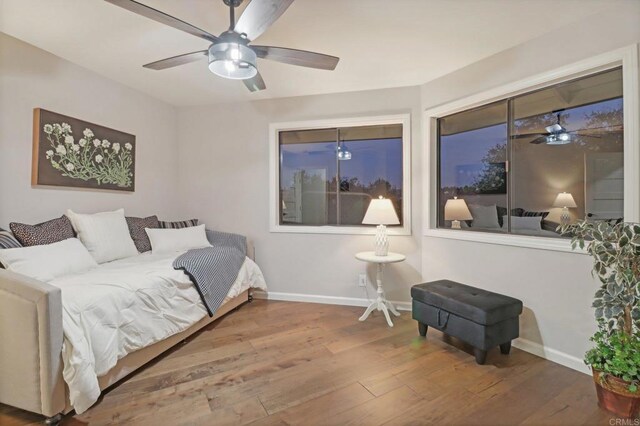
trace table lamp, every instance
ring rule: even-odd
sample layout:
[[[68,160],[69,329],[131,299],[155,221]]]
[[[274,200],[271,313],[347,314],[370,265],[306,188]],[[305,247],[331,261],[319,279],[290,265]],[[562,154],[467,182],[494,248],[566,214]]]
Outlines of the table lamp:
[[[571,217],[569,213],[568,208],[577,208],[577,205],[571,193],[562,192],[557,195],[552,207],[562,207],[561,222],[564,225],[570,223]]]
[[[456,197],[452,199],[447,199],[444,210],[445,220],[451,220],[451,229],[461,229],[460,220],[472,220],[473,218],[471,214],[465,201]]]
[[[375,244],[375,256],[386,256],[388,253],[389,244],[387,234],[386,225],[396,225],[400,224],[396,211],[390,199],[386,199],[381,196],[377,199],[372,199],[367,210],[362,222],[364,224],[378,225],[376,229]]]

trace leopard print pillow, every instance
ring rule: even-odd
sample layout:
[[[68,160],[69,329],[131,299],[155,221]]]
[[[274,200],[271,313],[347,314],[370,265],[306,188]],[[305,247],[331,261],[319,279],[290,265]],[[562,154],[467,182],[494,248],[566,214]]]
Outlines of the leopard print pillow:
[[[151,244],[147,234],[144,228],[160,228],[158,217],[156,216],[151,216],[146,218],[126,217],[126,221],[132,238],[137,249],[141,253],[143,253],[151,250]]]
[[[75,232],[69,219],[63,215],[62,217],[38,224],[34,225],[30,225],[19,223],[10,223],[10,228],[15,238],[25,247],[40,245],[45,245],[54,243],[75,237]]]

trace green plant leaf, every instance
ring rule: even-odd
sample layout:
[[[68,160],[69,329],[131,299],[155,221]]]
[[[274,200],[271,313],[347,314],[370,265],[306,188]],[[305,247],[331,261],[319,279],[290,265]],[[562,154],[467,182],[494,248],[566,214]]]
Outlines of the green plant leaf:
[[[630,239],[625,235],[623,235],[618,241],[618,245],[621,247],[623,247],[627,245],[629,243]]]
[[[595,316],[596,320],[601,319],[602,319],[604,315],[602,307],[595,309]]]

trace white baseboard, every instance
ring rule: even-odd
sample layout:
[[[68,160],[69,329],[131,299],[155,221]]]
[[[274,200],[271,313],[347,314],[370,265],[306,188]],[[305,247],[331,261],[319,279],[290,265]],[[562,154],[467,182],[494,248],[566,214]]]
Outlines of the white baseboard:
[[[580,372],[591,375],[591,371],[589,367],[585,365],[582,359],[557,350],[552,348],[549,348],[538,343],[522,338],[518,338],[512,342],[512,345],[517,348],[530,353]]]
[[[354,298],[330,296],[314,295],[294,293],[270,292],[255,291],[253,294],[255,298],[273,300],[299,302],[327,304],[367,307],[372,301],[364,298]],[[585,365],[582,359],[551,348],[546,347],[538,343],[523,338],[519,338],[513,341],[513,346],[517,348],[548,360],[586,374],[591,374],[589,367]],[[406,311],[411,311],[411,302],[407,302],[391,301],[399,310]]]
[[[295,293],[269,292],[255,291],[253,294],[255,298],[262,299],[285,301],[313,303],[366,307],[373,301],[365,298],[355,298],[315,295],[301,294]],[[396,306],[398,310],[409,311],[411,310],[411,302],[390,301]]]

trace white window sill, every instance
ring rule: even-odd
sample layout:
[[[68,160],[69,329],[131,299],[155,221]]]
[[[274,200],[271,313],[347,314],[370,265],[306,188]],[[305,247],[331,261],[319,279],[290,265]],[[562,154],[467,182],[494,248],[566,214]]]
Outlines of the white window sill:
[[[276,233],[291,233],[314,234],[333,234],[356,235],[376,235],[376,227],[338,226],[324,225],[326,226],[308,226],[286,225],[272,225],[269,232]],[[387,234],[391,236],[411,236],[411,230],[409,226],[404,226],[402,227],[387,227]]]
[[[519,235],[509,234],[497,234],[486,232],[481,232],[447,229],[426,229],[423,236],[483,243],[535,249],[583,254],[587,254],[585,250],[578,249],[572,251],[570,239]]]

